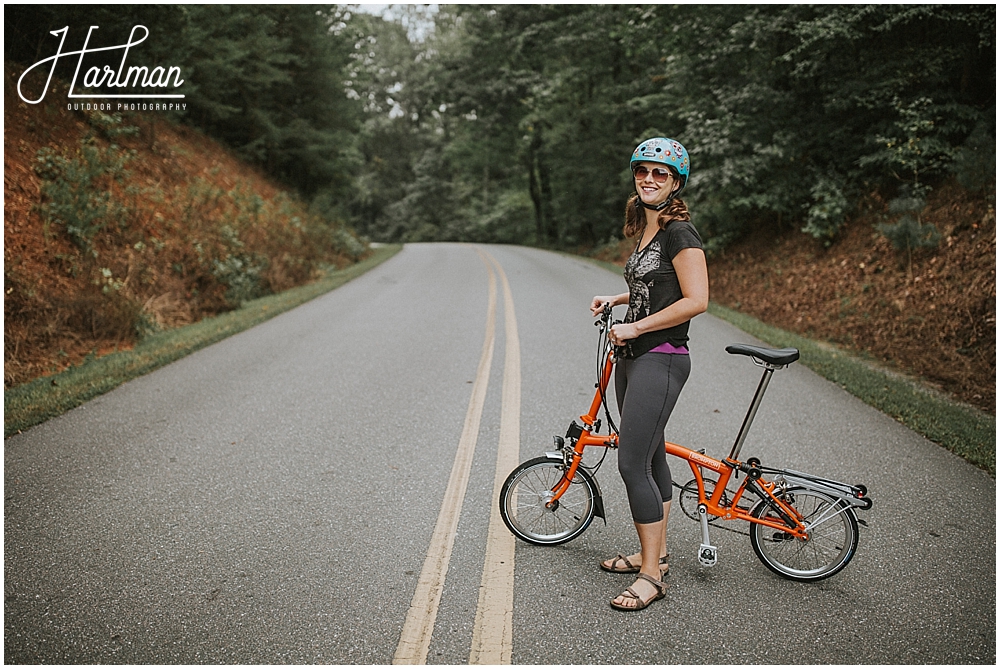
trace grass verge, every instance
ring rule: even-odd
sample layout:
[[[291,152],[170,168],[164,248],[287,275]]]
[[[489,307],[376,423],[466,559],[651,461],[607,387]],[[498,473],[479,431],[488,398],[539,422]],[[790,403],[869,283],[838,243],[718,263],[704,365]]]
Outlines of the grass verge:
[[[970,406],[955,401],[903,375],[883,369],[833,345],[812,340],[766,324],[755,318],[711,302],[708,311],[771,346],[797,348],[800,352],[800,362],[825,378],[837,384],[866,403],[888,415],[918,433],[995,476],[996,472],[996,436],[995,417]],[[620,274],[623,269],[611,263],[591,260],[600,266]]]
[[[319,281],[245,303],[241,308],[182,327],[165,331],[146,337],[131,350],[117,352],[85,362],[55,375],[40,378],[4,392],[4,410],[5,438],[63,413],[132,379],[152,371],[202,348],[258,324],[340,286],[393,256],[401,249],[401,244],[377,247],[370,257],[354,265],[330,273]]]

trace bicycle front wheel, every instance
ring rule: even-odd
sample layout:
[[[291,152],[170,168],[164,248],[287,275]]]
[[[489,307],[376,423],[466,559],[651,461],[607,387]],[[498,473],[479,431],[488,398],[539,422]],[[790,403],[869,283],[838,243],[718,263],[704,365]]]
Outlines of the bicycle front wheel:
[[[540,457],[524,462],[511,473],[502,487],[499,501],[501,517],[512,533],[522,540],[535,545],[548,546],[563,544],[582,534],[593,520],[595,513],[596,484],[588,473],[579,468],[568,489],[553,505],[547,506],[553,496],[553,490],[564,477],[564,465],[562,460]]]
[[[857,517],[853,509],[839,500],[823,493],[802,488],[791,488],[784,493],[782,499],[796,509],[802,516],[809,533],[808,539],[799,539],[785,532],[756,523],[751,523],[750,534],[751,544],[758,558],[772,571],[786,578],[804,582],[818,581],[830,577],[844,568],[854,556],[859,538]],[[754,518],[766,518],[780,522],[780,518],[765,501],[761,500],[750,512]]]

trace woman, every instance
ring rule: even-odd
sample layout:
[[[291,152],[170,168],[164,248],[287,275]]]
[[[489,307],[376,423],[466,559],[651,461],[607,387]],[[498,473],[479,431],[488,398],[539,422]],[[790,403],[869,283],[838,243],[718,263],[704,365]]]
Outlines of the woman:
[[[590,309],[597,316],[605,304],[630,306],[623,323],[612,326],[609,336],[612,344],[622,347],[615,371],[615,385],[620,417],[618,460],[640,544],[640,553],[603,560],[599,565],[608,572],[638,574],[637,580],[610,604],[620,610],[640,610],[666,594],[662,579],[666,572],[666,524],[672,496],[670,471],[665,459],[664,428],[691,369],[687,345],[690,319],[707,309],[709,291],[707,268],[700,236],[691,223],[686,205],[677,197],[688,181],[690,162],[686,149],[676,140],[659,137],[642,142],[633,153],[630,164],[636,190],[626,206],[625,237],[638,237],[638,242],[623,271],[629,292],[614,296],[595,296]]]

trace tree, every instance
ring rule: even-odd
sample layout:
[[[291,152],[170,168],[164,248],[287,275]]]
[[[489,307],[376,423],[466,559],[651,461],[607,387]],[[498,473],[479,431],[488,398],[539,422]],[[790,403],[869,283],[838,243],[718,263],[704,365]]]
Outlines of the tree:
[[[434,187],[438,217],[448,210],[449,223],[432,222],[416,208],[394,208],[393,220],[370,218],[371,231],[403,239],[409,229],[462,238],[562,246],[595,245],[620,235],[622,206],[632,187],[624,157],[640,140],[655,134],[679,138],[692,152],[693,177],[685,195],[711,248],[765,223],[797,227],[829,243],[863,191],[899,186],[897,156],[908,111],[918,105],[922,118],[921,145],[936,152],[922,172],[925,185],[946,175],[950,158],[976,127],[993,119],[995,12],[986,6],[599,6],[480,5],[441,9],[434,34],[415,49],[405,74],[403,50],[391,56],[399,90],[392,98],[408,111],[402,169],[412,179],[401,191],[411,204],[419,190]],[[387,112],[372,111],[367,127]],[[374,49],[375,62],[388,51]]]
[[[189,6],[190,79],[195,83],[190,99],[194,121],[281,180],[311,197],[324,188],[346,196],[353,184],[350,175],[353,170],[353,139],[359,128],[360,106],[348,99],[344,85],[352,45],[330,28],[338,19],[337,10],[301,5],[264,6]]]

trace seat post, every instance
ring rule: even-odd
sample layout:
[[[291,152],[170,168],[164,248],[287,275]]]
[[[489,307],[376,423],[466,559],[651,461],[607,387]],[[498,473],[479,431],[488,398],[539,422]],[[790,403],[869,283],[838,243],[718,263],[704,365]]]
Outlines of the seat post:
[[[765,363],[765,368],[752,402],[743,422],[736,440],[728,457],[733,460],[737,460],[752,423],[754,419],[764,394],[775,369],[781,367],[775,367]]]

